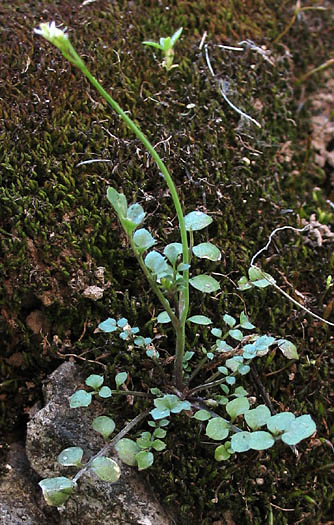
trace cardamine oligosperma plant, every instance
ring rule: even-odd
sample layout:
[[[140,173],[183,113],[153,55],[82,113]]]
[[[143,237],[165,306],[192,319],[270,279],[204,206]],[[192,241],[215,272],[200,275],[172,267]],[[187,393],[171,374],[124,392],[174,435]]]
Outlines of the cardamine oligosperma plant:
[[[195,243],[197,232],[209,227],[213,220],[211,216],[199,210],[194,210],[184,214],[174,182],[166,166],[144,134],[91,74],[73,47],[66,32],[51,24],[42,24],[35,32],[54,44],[70,62],[80,70],[141,141],[153,158],[169,189],[177,215],[180,237],[179,241],[168,244],[162,249],[155,249],[157,242],[145,225],[145,211],[139,203],[129,204],[123,192],[111,187],[107,189],[107,197],[125,233],[140,267],[161,306],[161,310],[156,320],[159,325],[171,325],[175,339],[175,351],[173,371],[162,360],[151,338],[145,336],[125,318],[110,317],[99,324],[99,329],[112,337],[119,337],[128,348],[140,348],[152,361],[152,367],[165,367],[164,376],[169,379],[162,384],[152,384],[147,392],[125,391],[120,388],[129,376],[126,371],[116,374],[113,388],[104,384],[104,377],[95,373],[86,379],[86,389],[77,390],[69,399],[72,408],[89,406],[94,396],[102,400],[124,394],[138,397],[143,400],[143,411],[115,434],[115,423],[110,416],[101,415],[93,420],[93,428],[105,438],[106,445],[86,463],[82,464],[83,450],[79,447],[71,447],[64,450],[58,456],[59,465],[79,467],[75,477],[57,477],[44,479],[40,483],[46,501],[51,505],[60,506],[76,491],[78,479],[90,469],[103,481],[116,482],[121,475],[120,462],[145,470],[153,464],[154,454],[165,449],[165,439],[170,418],[180,414],[205,424],[205,433],[215,446],[214,458],[218,461],[228,460],[233,454],[254,450],[267,450],[279,440],[293,448],[302,440],[311,436],[317,428],[310,415],[295,416],[292,412],[273,413],[265,403],[251,409],[247,391],[237,382],[249,373],[253,360],[264,356],[276,347],[289,359],[298,359],[297,351],[293,343],[285,339],[259,334],[243,311],[237,318],[227,314],[223,318],[222,326],[215,326],[215,321],[200,313],[189,316],[191,286],[204,294],[213,294],[221,288],[219,282],[209,274],[192,275],[193,260],[219,261],[221,256],[219,248],[210,242]],[[210,347],[185,352],[187,325],[192,324],[211,328],[212,339]],[[264,288],[276,283],[273,278],[256,266],[251,266],[247,276],[239,280],[239,289]],[[146,419],[149,428],[132,439],[125,436]],[[200,384],[196,380],[205,370],[209,370],[206,380]],[[119,462],[107,457],[110,452],[117,453]],[[180,30],[175,34],[180,37]]]

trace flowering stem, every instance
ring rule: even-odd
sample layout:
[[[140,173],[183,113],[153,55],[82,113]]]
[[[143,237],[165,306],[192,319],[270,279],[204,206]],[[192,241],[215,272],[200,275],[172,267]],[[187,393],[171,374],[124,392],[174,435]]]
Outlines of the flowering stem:
[[[72,64],[79,68],[86,77],[108,103],[120,116],[127,125],[141,141],[154,160],[162,174],[170,191],[177,215],[180,231],[182,246],[183,264],[189,265],[189,251],[187,234],[182,207],[177,191],[176,187],[168,170],[161,158],[144,134],[128,115],[124,112],[117,102],[109,95],[87,68],[85,64],[73,47],[65,33],[55,27],[54,22],[49,25],[45,24],[41,24],[41,29],[35,31],[43,36],[49,41],[53,43]],[[181,392],[183,388],[183,358],[185,346],[185,325],[189,309],[189,269],[183,270],[183,285],[182,289],[179,293],[178,303],[179,309],[178,316],[178,320],[171,310],[168,312],[172,319],[174,328],[176,333],[176,353],[174,367],[175,385]],[[166,301],[161,292],[157,294],[157,289],[153,288],[155,292],[166,309]],[[149,283],[152,285],[150,278]]]

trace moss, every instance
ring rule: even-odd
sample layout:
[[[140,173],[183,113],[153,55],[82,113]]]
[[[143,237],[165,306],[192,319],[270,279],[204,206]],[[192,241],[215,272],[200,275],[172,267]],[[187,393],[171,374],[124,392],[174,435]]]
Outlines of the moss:
[[[315,166],[309,144],[308,103],[299,111],[300,90],[294,90],[294,78],[329,58],[334,16],[320,12],[297,22],[278,46],[271,44],[292,17],[287,2],[190,0],[158,2],[152,0],[81,3],[18,0],[3,6],[4,30],[0,37],[4,62],[12,67],[0,71],[2,82],[0,116],[3,122],[0,183],[0,222],[1,270],[5,285],[0,294],[2,342],[1,362],[3,422],[12,428],[19,423],[12,417],[18,406],[33,404],[39,394],[41,380],[70,352],[106,362],[110,374],[127,366],[135,385],[149,380],[150,364],[138,354],[128,355],[119,344],[106,345],[104,337],[93,333],[98,322],[110,314],[125,316],[152,334],[154,329],[149,318],[158,312],[105,198],[106,186],[122,187],[129,200],[141,201],[149,215],[149,225],[160,237],[161,242],[175,240],[173,210],[162,179],[139,143],[79,74],[49,44],[31,36],[31,30],[42,20],[54,20],[70,27],[73,43],[98,78],[147,133],[171,169],[187,211],[199,206],[212,212],[215,220],[207,235],[221,246],[223,257],[221,266],[203,265],[236,281],[247,269],[251,255],[261,248],[274,227],[297,223],[297,216],[306,218],[326,200],[326,176]],[[327,443],[304,445],[300,463],[285,449],[258,456],[241,456],[226,466],[214,462],[211,450],[189,420],[175,420],[176,433],[169,432],[172,445],[167,453],[157,457],[155,469],[148,474],[164,499],[180,503],[180,523],[214,523],[230,511],[236,523],[264,523],[272,512],[276,523],[314,523],[330,519],[330,502],[333,497],[330,468],[320,468],[332,461]],[[245,299],[248,313],[260,330],[292,338],[301,351],[300,364],[288,366],[279,356],[258,366],[265,386],[283,407],[301,413],[308,410],[319,425],[319,435],[329,440],[328,422],[331,417],[330,333],[322,325],[308,318],[270,290],[240,296],[228,279],[222,281],[222,292],[214,302],[194,293],[193,314],[200,307],[211,316],[239,313]],[[313,248],[292,232],[281,234],[261,264],[290,291],[289,283],[309,298],[309,306],[321,315],[326,276],[333,272],[334,261],[330,248]],[[175,49],[178,68],[167,74],[158,66],[161,57],[139,43],[145,39],[166,36],[182,25],[185,33]],[[261,130],[248,125],[223,101],[198,44],[206,30],[211,62],[218,79],[228,80],[230,100],[262,123]],[[252,50],[240,54],[215,47],[215,43],[233,45],[248,38],[273,50],[273,66]],[[107,288],[102,301],[94,302],[82,296],[82,287],[97,283],[95,269],[104,265]],[[34,335],[27,325],[27,316],[35,309],[43,311],[52,325],[48,334]],[[189,347],[198,347],[209,335],[199,336],[190,332]],[[23,356],[22,371],[9,359],[15,352]],[[311,194],[315,184],[323,189],[323,198],[315,201]],[[78,166],[79,162],[101,158],[109,161]],[[311,92],[317,85],[312,77],[305,88]],[[316,23],[322,26],[320,42]],[[280,214],[286,207],[294,212]],[[288,514],[280,508],[294,508]],[[255,480],[264,477],[264,486]]]

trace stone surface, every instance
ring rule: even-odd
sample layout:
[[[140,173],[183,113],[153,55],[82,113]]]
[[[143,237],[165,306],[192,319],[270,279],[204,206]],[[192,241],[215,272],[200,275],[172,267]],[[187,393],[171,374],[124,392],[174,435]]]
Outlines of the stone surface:
[[[47,508],[41,500],[41,494],[37,483],[38,479],[31,469],[26,456],[23,443],[15,443],[10,446],[5,467],[6,473],[1,475],[0,484],[0,525],[50,525],[57,522],[57,509]]]
[[[84,459],[98,452],[103,446],[103,438],[92,429],[92,421],[101,411],[101,405],[97,403],[87,408],[70,409],[68,399],[78,387],[83,387],[83,379],[80,375],[79,370],[73,363],[65,362],[50,376],[45,388],[45,406],[32,417],[27,430],[26,452],[31,465],[40,478],[60,476],[70,477],[77,471],[67,467],[61,467],[56,461],[58,454],[65,448],[72,446],[81,446],[85,452]],[[106,525],[111,523],[115,525],[170,525],[175,522],[163,509],[138,473],[114,458],[120,465],[122,474],[119,480],[112,484],[98,480],[93,473],[81,477],[78,484],[80,490],[62,507],[57,509],[60,525]]]

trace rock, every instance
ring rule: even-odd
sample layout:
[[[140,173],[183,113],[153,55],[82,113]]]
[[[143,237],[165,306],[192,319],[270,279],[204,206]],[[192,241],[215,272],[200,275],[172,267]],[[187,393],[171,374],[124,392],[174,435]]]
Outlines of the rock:
[[[93,403],[87,408],[70,409],[68,399],[78,387],[82,388],[84,383],[77,366],[69,362],[65,362],[50,377],[45,389],[45,407],[36,413],[28,424],[26,446],[27,456],[33,469],[42,478],[60,476],[71,477],[78,470],[58,465],[56,460],[59,453],[65,448],[78,445],[85,451],[84,460],[95,454],[103,447],[102,437],[92,429],[92,421],[97,415],[101,415],[101,404]],[[93,473],[83,475],[78,482],[79,490],[64,506],[58,508],[59,518],[58,523],[62,525],[129,525],[170,525],[175,522],[162,508],[137,471],[121,463],[118,458],[114,457],[121,467],[121,478],[113,484],[98,480]]]
[[[57,510],[50,507],[43,512],[42,507],[45,506],[41,500],[41,496],[36,475],[32,471],[26,457],[23,443],[15,443],[10,446],[6,461],[6,474],[2,475],[0,481],[0,525],[50,525],[57,522],[56,517]]]

